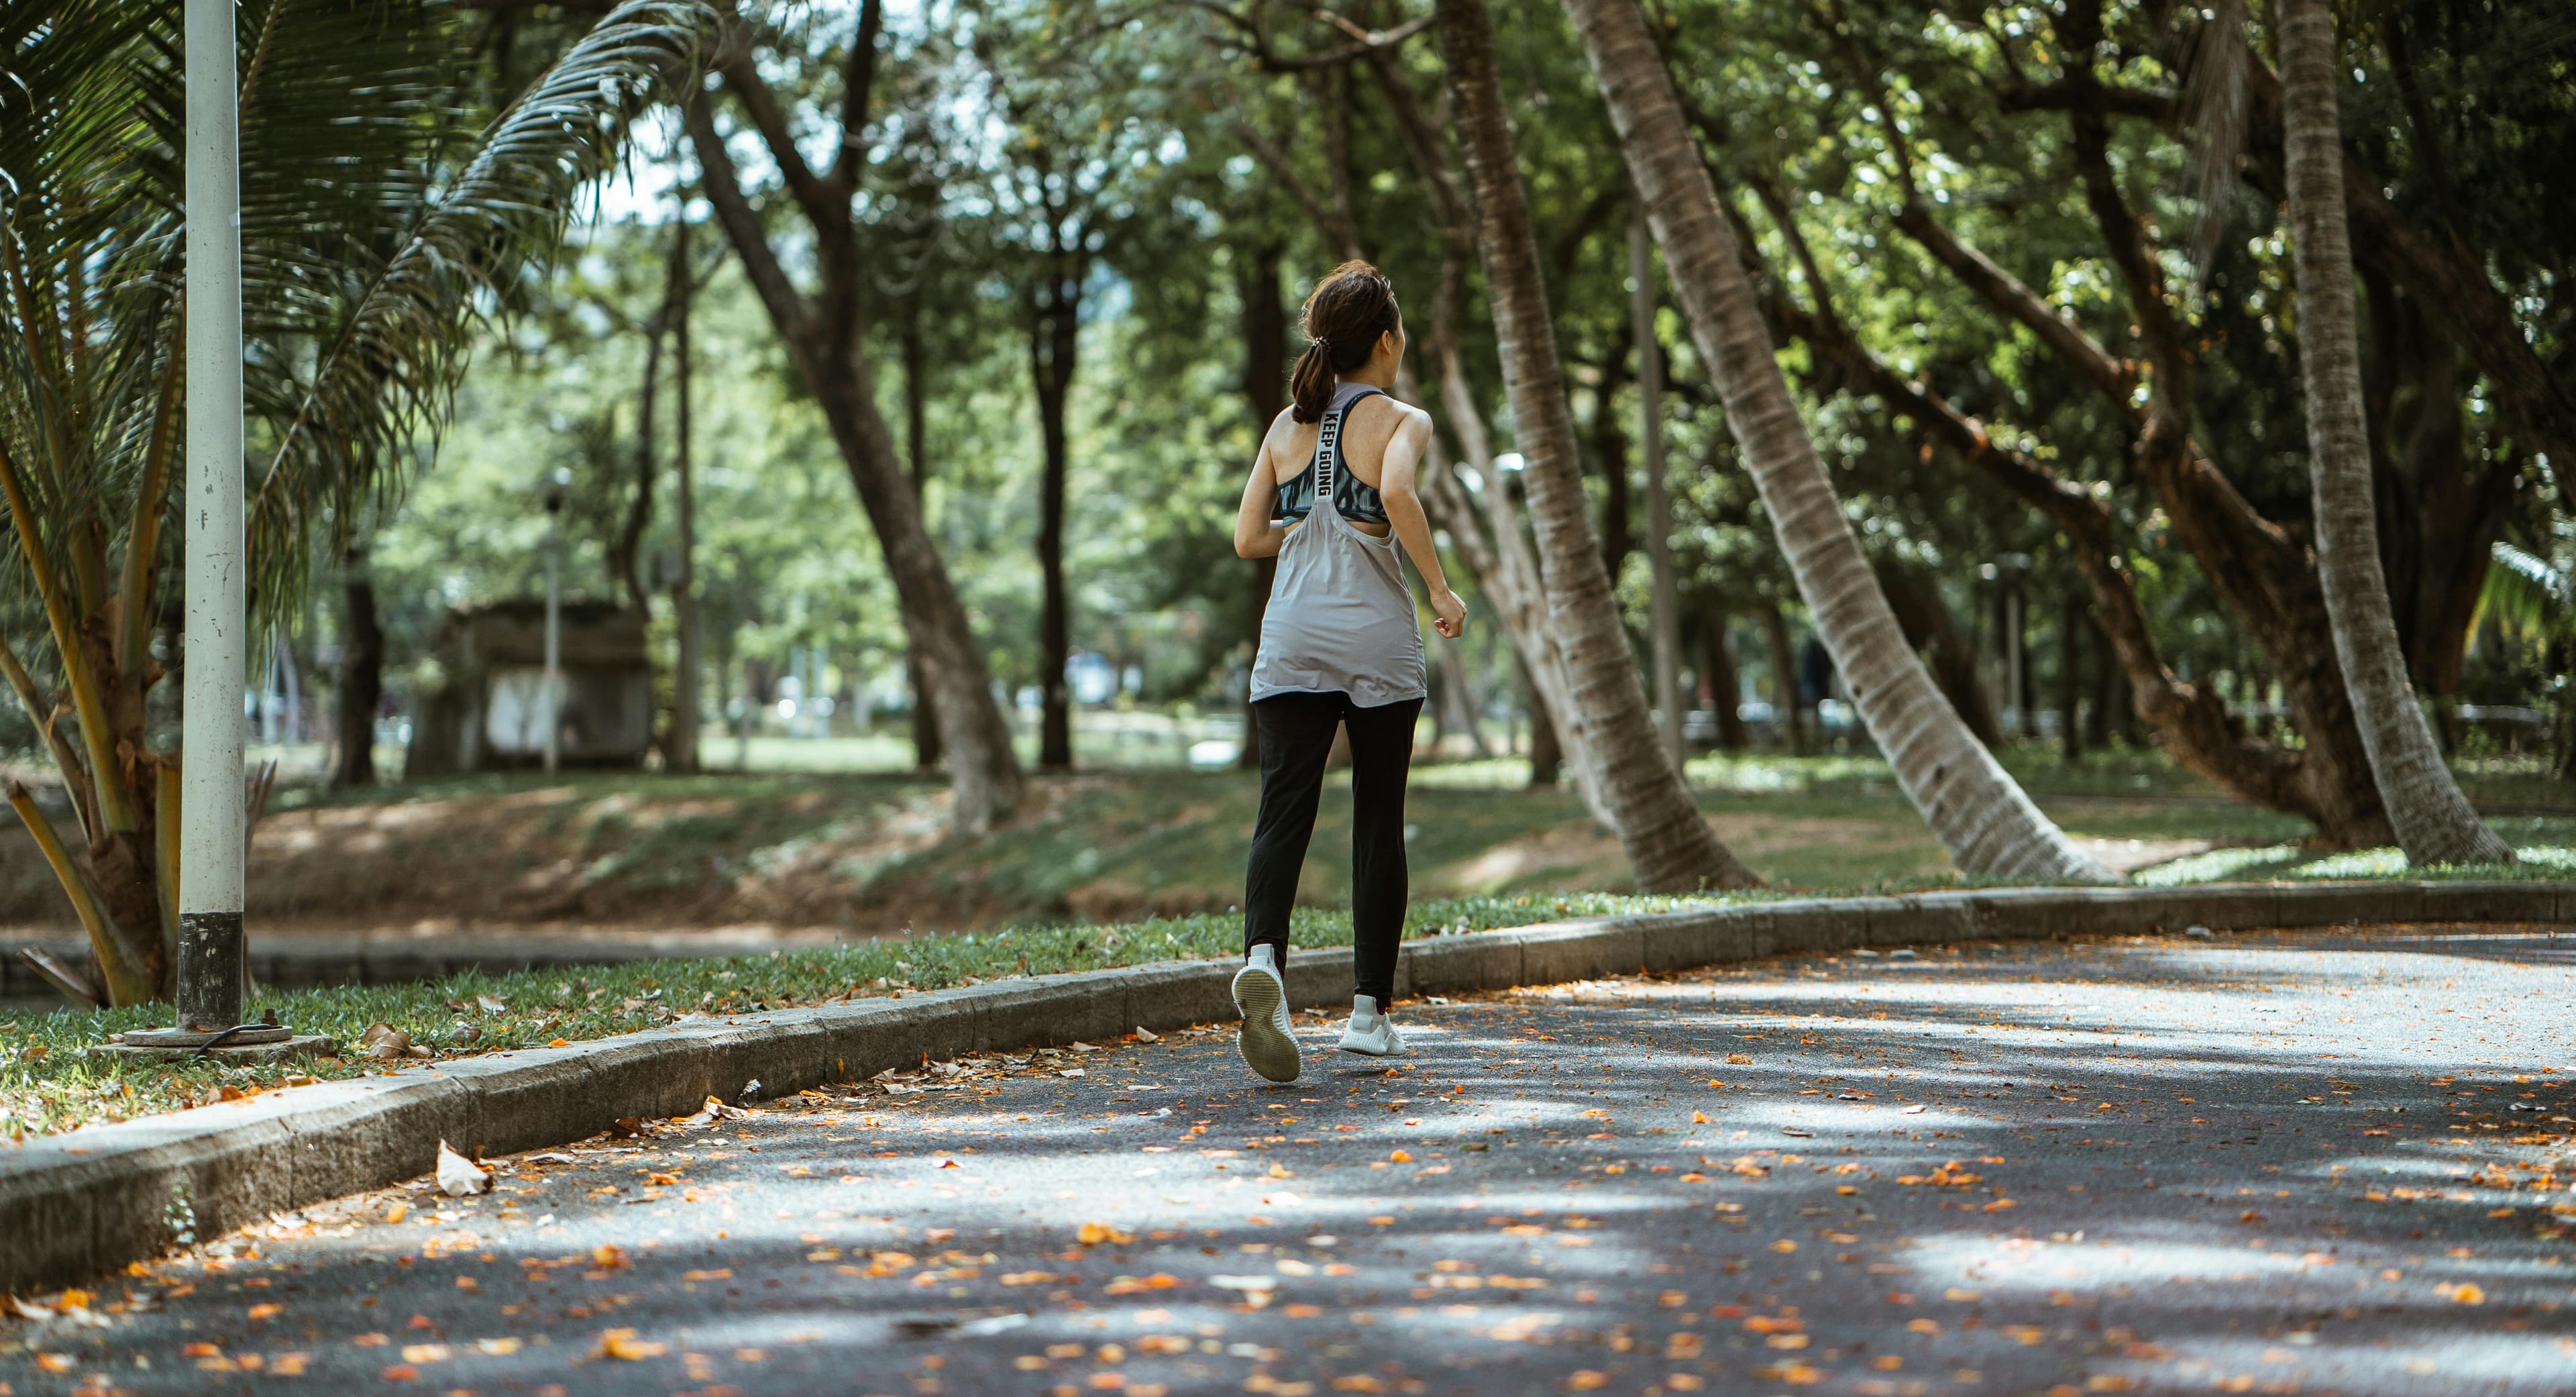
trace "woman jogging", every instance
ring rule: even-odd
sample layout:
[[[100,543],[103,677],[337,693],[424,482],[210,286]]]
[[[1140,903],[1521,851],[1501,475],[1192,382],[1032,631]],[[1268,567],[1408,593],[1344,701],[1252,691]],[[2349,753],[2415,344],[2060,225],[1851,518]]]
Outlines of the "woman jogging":
[[[1453,640],[1463,632],[1465,608],[1446,582],[1416,488],[1416,471],[1432,430],[1428,414],[1389,396],[1407,344],[1391,283],[1373,267],[1353,260],[1318,284],[1303,307],[1302,327],[1311,342],[1292,373],[1293,405],[1271,423],[1244,490],[1235,535],[1239,556],[1279,558],[1250,683],[1263,780],[1245,899],[1247,954],[1231,988],[1243,1018],[1238,1047],[1249,1066],[1271,1082],[1293,1082],[1302,1068],[1283,987],[1290,913],[1336,728],[1348,731],[1353,799],[1352,904],[1357,994],[1340,1048],[1379,1057],[1403,1046],[1387,1014],[1408,893],[1403,806],[1415,727],[1426,691],[1423,647],[1414,603],[1396,556],[1399,543],[1427,583],[1436,632]]]

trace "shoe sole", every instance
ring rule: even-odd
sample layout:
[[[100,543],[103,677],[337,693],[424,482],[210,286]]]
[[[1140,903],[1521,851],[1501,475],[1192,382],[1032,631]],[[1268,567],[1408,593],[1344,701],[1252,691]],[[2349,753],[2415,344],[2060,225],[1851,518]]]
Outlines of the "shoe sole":
[[[1237,974],[1232,986],[1233,1000],[1243,1016],[1238,1038],[1238,1049],[1245,1062],[1260,1076],[1275,1083],[1294,1082],[1301,1073],[1301,1055],[1294,1038],[1280,1028],[1276,1021],[1283,995],[1282,985],[1269,975],[1248,971]]]

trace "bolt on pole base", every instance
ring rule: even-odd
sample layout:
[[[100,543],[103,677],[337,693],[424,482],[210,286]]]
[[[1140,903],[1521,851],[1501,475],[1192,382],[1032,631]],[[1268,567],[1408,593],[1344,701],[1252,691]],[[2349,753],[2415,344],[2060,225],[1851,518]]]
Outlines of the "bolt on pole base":
[[[179,921],[178,958],[178,1024],[174,1027],[128,1031],[91,1050],[100,1055],[172,1060],[203,1056],[234,1063],[278,1060],[288,1056],[336,1052],[336,1044],[318,1036],[300,1035],[280,1024],[242,1022],[246,979],[242,914],[235,912],[182,912]]]

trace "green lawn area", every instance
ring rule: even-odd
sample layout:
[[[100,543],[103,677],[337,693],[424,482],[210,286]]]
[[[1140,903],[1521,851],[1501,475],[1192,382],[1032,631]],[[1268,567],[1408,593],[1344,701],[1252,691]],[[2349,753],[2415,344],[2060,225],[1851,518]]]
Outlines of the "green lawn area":
[[[360,794],[282,790],[254,846],[252,920],[271,927],[377,926],[433,918],[467,929],[549,924],[686,926],[752,924],[833,928],[852,936],[1224,911],[1239,899],[1243,852],[1258,798],[1250,773],[1116,770],[1038,782],[1022,818],[987,838],[944,838],[944,787],[907,773],[754,771],[678,778],[618,773],[492,775]],[[1700,802],[1726,840],[1774,888],[1829,891],[1938,885],[1953,879],[1946,856],[1897,791],[1883,763],[1868,758],[1701,757],[1689,769]],[[1621,890],[1628,880],[1618,849],[1569,789],[1527,790],[1525,763],[1497,760],[1420,767],[1408,809],[1415,891],[1422,896],[1507,896]],[[2225,844],[2272,848],[2301,839],[2301,822],[2229,801],[2148,754],[2115,754],[2070,767],[2046,753],[2016,758],[2031,792],[2074,835],[2141,846],[2115,851],[2132,867]],[[1338,905],[1347,895],[1348,794],[1338,780],[1328,782],[1303,893],[1315,905]],[[2520,843],[2563,843],[2576,832],[2576,808],[2564,816],[2515,816],[2508,833]],[[0,892],[0,922],[40,918],[52,900],[42,883],[26,879],[15,900]]]
[[[441,1051],[484,1051],[649,1028],[686,1013],[768,1008],[1016,975],[1236,952],[1242,855],[1258,792],[1246,773],[1165,771],[1094,774],[1042,783],[1023,818],[989,837],[943,838],[941,786],[898,774],[759,772],[670,779],[633,773],[491,776],[370,793],[281,790],[255,855],[253,919],[329,924],[336,918],[441,913],[471,932],[498,936],[549,920],[689,926],[753,919],[842,926],[857,935],[840,948],[721,960],[688,960],[266,995],[286,1022],[353,1042],[373,1022],[391,1023]],[[1568,916],[1680,906],[1676,899],[1629,897],[1618,850],[1569,790],[1527,791],[1525,766],[1501,760],[1421,767],[1408,806],[1415,894],[1407,934],[1489,929]],[[1874,759],[1705,757],[1689,767],[1700,805],[1769,886],[1753,897],[1961,887],[1945,857]],[[2304,849],[2300,822],[2227,801],[2148,754],[2113,754],[2074,767],[2025,751],[2011,763],[2036,799],[2074,835],[2174,854],[2140,881],[2394,877],[2408,872],[2395,852]],[[42,1133],[193,1104],[285,1081],[285,1069],[153,1068],[88,1063],[77,1049],[157,1018],[152,1009],[0,1013],[0,1137]],[[1301,945],[1346,944],[1348,795],[1329,784],[1298,913]],[[2433,870],[2429,876],[2565,876],[2576,867],[2576,811],[2497,818],[2527,860],[2514,869]],[[2527,808],[2553,792],[2518,779],[2501,802]],[[321,1078],[366,1070],[351,1058],[311,1068]]]

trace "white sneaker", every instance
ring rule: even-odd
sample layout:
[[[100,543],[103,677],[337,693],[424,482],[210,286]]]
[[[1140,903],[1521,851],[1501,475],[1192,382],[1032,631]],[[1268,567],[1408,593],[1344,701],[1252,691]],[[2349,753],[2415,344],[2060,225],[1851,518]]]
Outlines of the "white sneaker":
[[[1338,1046],[1341,1050],[1379,1057],[1401,1054],[1404,1050],[1403,1040],[1392,1022],[1370,996],[1355,996],[1353,1009],[1344,1034]]]
[[[1275,948],[1264,946],[1253,949],[1232,982],[1232,999],[1243,1016],[1237,1044],[1244,1061],[1261,1077],[1276,1083],[1294,1082],[1301,1073],[1301,1055],[1292,1031],[1283,980],[1274,962]]]

